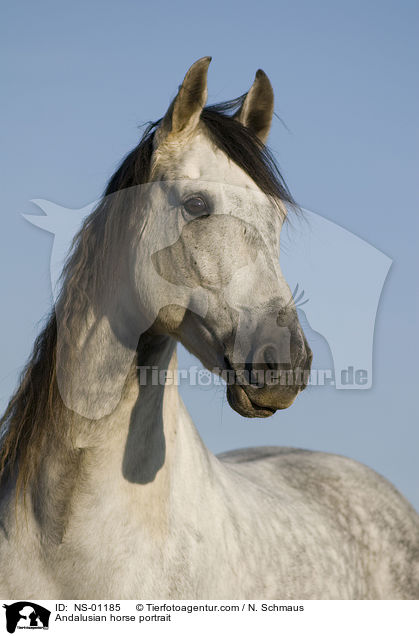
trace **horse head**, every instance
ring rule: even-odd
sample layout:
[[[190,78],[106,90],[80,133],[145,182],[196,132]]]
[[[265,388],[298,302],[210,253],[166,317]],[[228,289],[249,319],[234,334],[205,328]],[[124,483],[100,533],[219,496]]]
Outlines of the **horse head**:
[[[219,107],[206,107],[208,58],[201,58],[189,70],[165,117],[151,125],[137,148],[129,154],[111,180],[99,207],[88,217],[75,242],[75,250],[65,269],[63,290],[56,309],[58,336],[57,359],[57,380],[64,404],[85,417],[98,419],[110,413],[118,403],[142,334],[162,334],[178,340],[210,370],[227,376],[227,394],[230,405],[243,416],[264,417],[289,406],[307,383],[312,355],[301,328],[290,290],[279,266],[279,235],[292,199],[265,146],[273,112],[273,91],[267,76],[260,70],[246,96],[236,101],[238,108],[229,116]]]
[[[264,144],[270,128],[273,111],[273,91],[267,76],[258,70],[253,85],[236,113],[222,122],[217,120],[211,108],[206,110],[208,58],[202,58],[191,67],[154,136],[150,187],[145,205],[148,222],[141,236],[136,269],[136,284],[139,290],[149,289],[141,312],[157,315],[151,330],[175,337],[209,369],[219,373],[228,372],[227,393],[230,405],[243,416],[264,417],[289,406],[306,384],[312,356],[300,325],[291,292],[282,274],[279,263],[279,241],[281,228],[287,213],[284,192],[271,166],[267,163]],[[227,153],[215,141],[215,123],[221,128]],[[230,158],[233,150],[242,154],[242,166]]]

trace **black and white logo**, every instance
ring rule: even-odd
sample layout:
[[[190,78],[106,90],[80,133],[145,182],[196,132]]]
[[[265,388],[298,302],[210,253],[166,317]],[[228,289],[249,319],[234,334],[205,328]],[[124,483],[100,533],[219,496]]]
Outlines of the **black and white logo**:
[[[51,612],[47,609],[37,604],[30,601],[20,601],[9,605],[5,604],[3,606],[6,612],[6,628],[9,633],[15,633],[15,629],[48,629],[49,625],[49,620]]]

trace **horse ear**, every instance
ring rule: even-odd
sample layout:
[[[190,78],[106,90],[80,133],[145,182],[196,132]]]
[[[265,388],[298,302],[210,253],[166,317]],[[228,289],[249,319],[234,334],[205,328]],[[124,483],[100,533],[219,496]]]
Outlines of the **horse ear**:
[[[274,109],[274,96],[272,86],[269,79],[263,70],[259,69],[256,73],[255,79],[240,109],[236,114],[234,118],[236,119],[246,127],[252,130],[260,139],[265,144],[270,130]]]
[[[171,104],[163,120],[158,133],[158,144],[168,135],[188,135],[194,130],[198,123],[207,99],[207,71],[212,57],[203,57],[194,63],[189,69],[185,77],[176,97]]]

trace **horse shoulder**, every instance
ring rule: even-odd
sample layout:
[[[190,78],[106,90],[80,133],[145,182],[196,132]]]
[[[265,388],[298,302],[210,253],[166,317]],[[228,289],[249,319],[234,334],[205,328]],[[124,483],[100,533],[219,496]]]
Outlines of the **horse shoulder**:
[[[295,502],[298,510],[302,509],[307,518],[320,517],[340,532],[343,540],[355,541],[370,580],[370,586],[375,588],[371,597],[386,598],[419,598],[419,515],[395,487],[383,477],[370,468],[354,460],[338,455],[292,448],[272,447],[259,447],[234,451],[220,455],[219,459],[241,475],[278,495],[278,501]]]

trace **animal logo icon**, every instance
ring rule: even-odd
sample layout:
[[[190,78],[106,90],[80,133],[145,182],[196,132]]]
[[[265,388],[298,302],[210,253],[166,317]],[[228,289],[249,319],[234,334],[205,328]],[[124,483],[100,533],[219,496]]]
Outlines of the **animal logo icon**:
[[[308,339],[315,353],[314,358],[316,363],[316,346],[310,340],[310,334],[320,334],[327,343],[332,358],[329,384],[333,384],[338,389],[369,389],[372,385],[372,370],[374,330],[377,311],[381,294],[392,260],[378,249],[346,229],[316,213],[305,209],[301,217],[293,217],[292,222],[284,228],[281,237],[281,266],[294,294],[294,300],[300,315],[308,330]],[[80,209],[70,209],[42,199],[32,201],[42,210],[45,215],[22,215],[30,223],[53,234],[54,238],[50,264],[52,294],[56,301],[59,289],[59,276],[74,237],[84,221],[95,208],[98,202],[94,202]],[[194,311],[205,313],[205,296],[197,290]],[[181,294],[175,293],[177,303],[182,302]],[[168,244],[175,242],[177,237],[168,237]]]
[[[8,632],[12,634],[15,633],[16,629],[48,629],[49,625],[49,620],[51,612],[47,609],[37,604],[30,601],[20,601],[9,605],[5,604],[2,606],[5,608],[6,618],[6,628]]]

